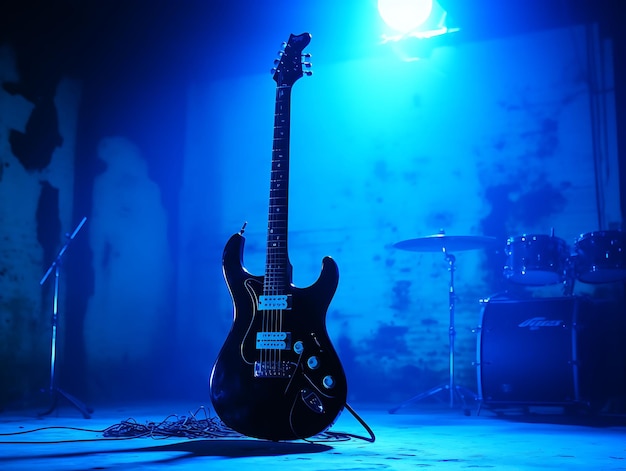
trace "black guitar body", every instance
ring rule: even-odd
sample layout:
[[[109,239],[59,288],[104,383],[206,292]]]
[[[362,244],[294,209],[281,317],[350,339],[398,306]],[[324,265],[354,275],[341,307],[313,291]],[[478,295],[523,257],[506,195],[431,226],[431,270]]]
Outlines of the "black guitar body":
[[[290,112],[291,86],[304,74],[303,49],[310,43],[311,35],[304,33],[296,36],[291,35],[277,62],[273,77],[277,84],[270,180],[265,275],[253,276],[243,266],[243,230],[229,239],[223,252],[223,273],[235,307],[233,325],[214,364],[210,380],[211,400],[216,413],[226,425],[247,436],[278,441],[307,438],[325,430],[334,423],[346,404],[347,386],[344,371],[326,331],[326,312],[338,285],[338,271],[336,263],[329,257],[323,258],[321,275],[309,288],[297,288],[292,283],[292,270],[287,251]]]
[[[227,243],[223,255],[223,272],[234,304],[234,318],[231,330],[214,364],[210,380],[211,401],[217,414],[228,427],[248,436],[272,440],[290,440],[310,437],[325,430],[334,423],[346,404],[347,391],[346,376],[326,330],[326,312],[338,285],[338,271],[336,263],[329,257],[324,257],[320,278],[308,288],[296,288],[291,283],[288,289],[289,305],[287,309],[265,311],[259,308],[259,299],[263,293],[264,277],[251,275],[243,266],[244,237],[240,234],[234,234]],[[279,314],[281,324],[271,328],[285,338],[277,341],[276,348],[259,348],[258,332],[268,331],[268,322],[275,323]]]

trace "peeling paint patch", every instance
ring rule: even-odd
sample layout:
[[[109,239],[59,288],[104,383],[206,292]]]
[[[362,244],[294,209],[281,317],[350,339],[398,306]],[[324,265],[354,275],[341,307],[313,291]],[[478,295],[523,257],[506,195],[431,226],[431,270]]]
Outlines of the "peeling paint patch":
[[[411,285],[411,281],[405,280],[399,280],[394,283],[392,288],[393,296],[391,306],[390,304],[391,309],[402,311],[406,311],[410,309],[411,303],[410,289]]]

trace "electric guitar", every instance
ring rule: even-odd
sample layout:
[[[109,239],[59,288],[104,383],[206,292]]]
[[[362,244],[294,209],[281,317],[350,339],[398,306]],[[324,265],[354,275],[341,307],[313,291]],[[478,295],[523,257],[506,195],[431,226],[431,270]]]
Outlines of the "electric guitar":
[[[262,277],[250,274],[243,265],[243,229],[228,240],[223,253],[223,274],[233,301],[234,315],[232,327],[213,366],[210,381],[210,395],[215,412],[227,426],[247,436],[277,441],[307,438],[324,431],[334,423],[346,404],[347,384],[343,368],[326,330],[326,312],[338,285],[338,267],[330,256],[323,259],[321,273],[317,281],[307,288],[296,288],[292,282],[292,267],[287,253],[289,153],[291,88],[303,74],[303,49],[310,43],[311,35],[305,32],[297,36],[291,35],[278,61],[273,77],[277,84],[270,186],[265,273]]]

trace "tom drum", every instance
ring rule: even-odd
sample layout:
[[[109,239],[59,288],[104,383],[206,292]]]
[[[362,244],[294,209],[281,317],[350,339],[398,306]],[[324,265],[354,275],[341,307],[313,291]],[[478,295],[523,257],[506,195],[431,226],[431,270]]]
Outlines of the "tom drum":
[[[619,231],[618,230],[591,232],[581,235],[575,243],[576,264],[576,275],[578,280],[587,283],[605,283],[619,281],[626,278],[626,233]]]
[[[507,259],[504,268],[504,274],[507,279],[516,283],[527,285],[534,285],[538,286],[559,283],[563,281],[568,257],[568,249],[565,241],[557,237],[546,235],[524,235],[508,238],[505,251]]]

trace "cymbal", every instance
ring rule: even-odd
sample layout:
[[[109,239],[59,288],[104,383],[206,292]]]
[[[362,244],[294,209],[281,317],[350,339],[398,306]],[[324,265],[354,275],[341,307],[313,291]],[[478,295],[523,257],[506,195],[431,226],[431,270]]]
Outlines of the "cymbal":
[[[497,243],[497,239],[493,237],[479,236],[451,236],[443,234],[437,234],[414,239],[404,240],[393,245],[393,247],[403,250],[419,252],[449,252],[470,250],[487,248]]]

